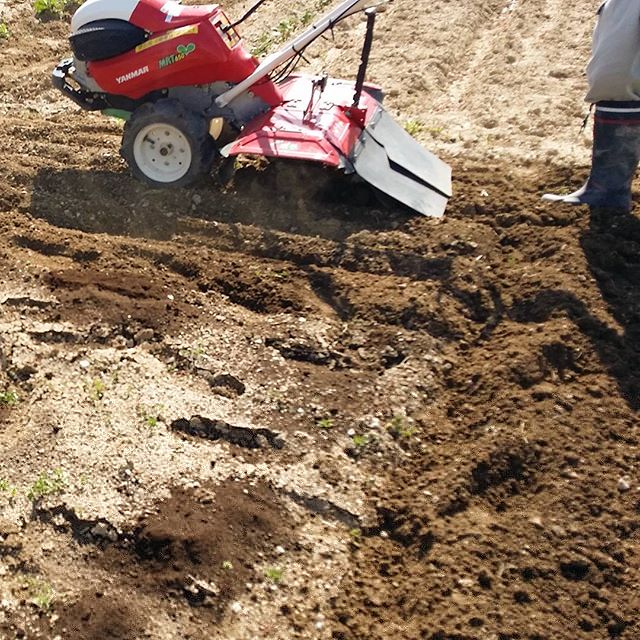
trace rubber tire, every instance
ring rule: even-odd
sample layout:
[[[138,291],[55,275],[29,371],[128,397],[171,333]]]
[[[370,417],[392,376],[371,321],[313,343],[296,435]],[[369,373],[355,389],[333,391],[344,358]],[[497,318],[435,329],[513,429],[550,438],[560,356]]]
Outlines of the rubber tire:
[[[210,172],[218,150],[213,139],[209,134],[209,122],[205,117],[186,108],[180,101],[173,99],[164,99],[157,102],[144,104],[134,111],[131,118],[125,125],[120,153],[127,162],[134,178],[155,188],[179,188],[192,185]],[[137,135],[146,127],[153,124],[168,124],[180,130],[190,144],[192,156],[191,164],[186,174],[175,182],[159,182],[148,177],[137,165],[134,154],[134,145]]]

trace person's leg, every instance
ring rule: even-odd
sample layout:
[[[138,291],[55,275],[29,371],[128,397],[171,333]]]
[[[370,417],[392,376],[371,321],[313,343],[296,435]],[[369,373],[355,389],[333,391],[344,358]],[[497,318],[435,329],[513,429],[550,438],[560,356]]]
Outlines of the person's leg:
[[[632,209],[631,194],[631,186],[640,158],[640,102],[605,102],[597,104],[594,121],[594,134],[591,171],[589,178],[583,187],[574,193],[565,196],[545,193],[543,199],[571,204],[584,204],[601,209],[608,209],[627,212]]]

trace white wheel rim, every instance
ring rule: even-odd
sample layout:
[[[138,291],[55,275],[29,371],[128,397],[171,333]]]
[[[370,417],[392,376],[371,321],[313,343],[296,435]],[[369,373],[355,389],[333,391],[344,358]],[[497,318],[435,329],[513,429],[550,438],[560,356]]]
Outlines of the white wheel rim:
[[[138,168],[150,179],[162,183],[170,183],[178,181],[188,173],[192,162],[192,151],[188,140],[177,127],[168,124],[156,123],[144,127],[138,134],[134,142],[133,155]]]

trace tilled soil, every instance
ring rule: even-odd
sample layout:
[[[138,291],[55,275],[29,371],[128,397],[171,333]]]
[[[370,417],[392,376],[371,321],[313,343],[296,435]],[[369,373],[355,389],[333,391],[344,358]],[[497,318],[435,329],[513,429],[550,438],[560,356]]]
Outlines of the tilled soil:
[[[580,209],[547,207],[539,194],[577,184],[586,172],[585,142],[574,142],[580,102],[579,72],[588,47],[588,23],[575,18],[591,9],[548,2],[435,3],[411,22],[409,3],[396,2],[380,19],[383,28],[371,74],[390,88],[389,107],[426,124],[416,135],[453,165],[455,194],[443,221],[433,221],[349,196],[338,201],[325,197],[328,175],[304,166],[247,167],[230,183],[218,177],[194,189],[159,194],[131,180],[118,157],[120,124],[79,111],[48,88],[49,69],[66,53],[65,21],[37,22],[22,2],[3,7],[11,33],[0,54],[0,137],[4,151],[0,172],[0,636],[4,638],[154,639],[515,640],[638,639],[640,521],[639,435],[640,221],[635,213],[603,228]],[[346,75],[357,53],[324,43],[311,61]],[[403,52],[410,41],[432,63],[421,75]],[[335,35],[358,41],[361,22]],[[561,40],[578,47],[560,58],[553,47]]]

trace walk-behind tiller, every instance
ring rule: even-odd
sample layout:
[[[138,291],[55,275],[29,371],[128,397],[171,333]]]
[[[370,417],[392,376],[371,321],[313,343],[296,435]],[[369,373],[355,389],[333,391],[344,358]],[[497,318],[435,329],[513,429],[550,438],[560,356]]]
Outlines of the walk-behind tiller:
[[[210,171],[217,152],[227,157],[241,154],[310,161],[345,170],[416,211],[429,216],[442,216],[451,192],[451,170],[446,164],[420,146],[381,106],[382,90],[364,82],[372,42],[376,7],[385,0],[345,0],[284,47],[260,62],[246,50],[235,28],[266,0],[262,0],[232,25],[218,5],[182,6],[179,2],[162,0],[87,0],[73,16],[70,42],[75,57],[62,61],[52,74],[55,86],[84,109],[97,110],[126,119],[121,151],[136,178],[156,187],[184,187]],[[356,82],[291,74],[307,46],[346,17],[365,10],[368,18],[362,61]],[[219,149],[216,140],[224,122],[236,133],[232,141]]]

